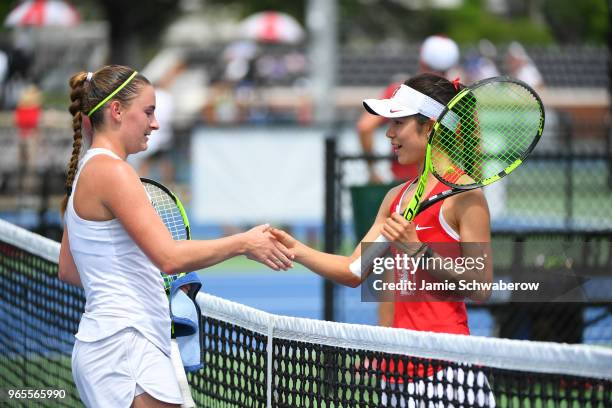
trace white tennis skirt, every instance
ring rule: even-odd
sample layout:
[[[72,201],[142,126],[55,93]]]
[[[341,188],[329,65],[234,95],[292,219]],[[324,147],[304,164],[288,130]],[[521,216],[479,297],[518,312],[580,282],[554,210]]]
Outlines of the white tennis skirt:
[[[182,404],[183,400],[170,357],[166,355],[139,332],[131,327],[100,341],[90,342],[75,341],[72,356],[72,369],[73,377],[81,399],[87,407],[130,407],[135,397],[145,392],[154,398],[167,403]]]

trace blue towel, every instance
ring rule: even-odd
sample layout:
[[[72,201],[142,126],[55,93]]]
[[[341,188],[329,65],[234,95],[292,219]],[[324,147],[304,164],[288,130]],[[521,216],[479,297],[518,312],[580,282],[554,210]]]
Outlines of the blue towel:
[[[180,352],[183,364],[187,372],[193,372],[197,371],[203,367],[201,322],[201,315],[200,310],[195,299],[202,285],[199,276],[194,271],[179,278],[172,282],[170,292],[170,307],[171,317],[174,328],[173,333],[179,347]],[[191,285],[188,294],[180,289],[183,285]]]

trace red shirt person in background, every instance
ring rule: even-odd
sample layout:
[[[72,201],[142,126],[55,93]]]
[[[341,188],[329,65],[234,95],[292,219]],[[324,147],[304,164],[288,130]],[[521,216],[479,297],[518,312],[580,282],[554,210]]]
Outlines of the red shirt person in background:
[[[27,139],[34,135],[39,125],[41,110],[41,97],[40,92],[36,86],[32,85],[24,89],[24,90],[20,97],[15,110],[15,124],[18,130],[20,139]]]
[[[14,114],[14,120],[17,130],[19,138],[20,156],[20,167],[21,167],[19,183],[20,189],[24,189],[25,174],[30,168],[33,162],[33,158],[36,154],[37,137],[40,121],[42,109],[42,99],[40,91],[34,84],[24,89],[20,96]]]

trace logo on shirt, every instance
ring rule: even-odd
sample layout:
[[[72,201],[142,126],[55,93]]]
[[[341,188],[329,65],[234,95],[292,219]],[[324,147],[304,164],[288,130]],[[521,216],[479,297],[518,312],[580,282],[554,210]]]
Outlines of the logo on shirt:
[[[434,228],[431,226],[424,226],[416,225],[415,229],[418,231],[423,230]]]

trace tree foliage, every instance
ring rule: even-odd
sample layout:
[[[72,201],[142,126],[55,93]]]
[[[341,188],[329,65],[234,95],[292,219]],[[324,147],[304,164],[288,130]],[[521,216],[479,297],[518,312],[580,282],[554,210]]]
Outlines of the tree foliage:
[[[507,16],[494,15],[486,11],[486,0],[463,0],[462,5],[455,9],[412,9],[406,6],[407,2],[399,0],[337,0],[339,9],[339,33],[341,42],[349,45],[356,42],[377,42],[391,38],[401,41],[417,41],[432,33],[446,33],[462,44],[473,43],[481,38],[487,38],[494,42],[500,43],[517,40],[527,44],[546,44],[552,42],[563,44],[579,44],[583,43],[606,44],[609,30],[609,0],[507,0],[510,8]],[[107,19],[110,23],[113,54],[112,62],[130,62],[134,48],[145,48],[156,43],[165,26],[178,14],[179,0],[81,0],[75,3],[86,19],[90,16],[89,9],[98,9],[92,14],[97,18]],[[242,18],[259,11],[272,10],[286,12],[305,25],[307,0],[202,0],[205,5],[238,6]],[[0,1],[0,19],[4,19],[10,10],[18,4],[19,0]],[[534,19],[533,9],[539,17]]]
[[[542,7],[544,16],[556,39],[562,43],[605,43],[609,32],[610,16],[608,6],[604,0],[544,0]]]
[[[375,42],[390,38],[395,38],[406,41],[416,41],[435,33],[446,33],[462,44],[473,43],[484,37],[498,44],[515,40],[528,44],[547,44],[552,42],[577,44],[585,42],[604,44],[609,27],[607,6],[605,0],[510,0],[511,12],[507,17],[488,13],[485,0],[464,0],[459,8],[455,9],[426,8],[417,10],[406,7],[404,2],[397,0],[337,0],[339,8],[339,32],[342,43],[346,43],[356,39]],[[211,4],[239,4],[243,17],[255,12],[266,10],[276,10],[289,13],[305,24],[306,0],[205,0]],[[534,8],[543,19],[537,19],[529,15],[530,8]]]
[[[535,22],[525,16],[506,17],[492,14],[486,11],[483,0],[465,0],[463,7],[456,10],[446,10],[438,15],[439,23],[447,25],[446,33],[460,43],[474,43],[482,38],[486,38],[496,43],[502,43],[514,40],[527,44],[546,44],[554,41],[547,27],[543,24]],[[437,23],[434,18],[432,22]]]
[[[109,62],[138,66],[142,63],[141,53],[146,52],[146,47],[156,47],[159,36],[170,21],[177,15],[179,0],[147,0],[146,5],[139,1],[111,0],[98,0],[99,4],[109,22],[110,28],[111,54]]]

